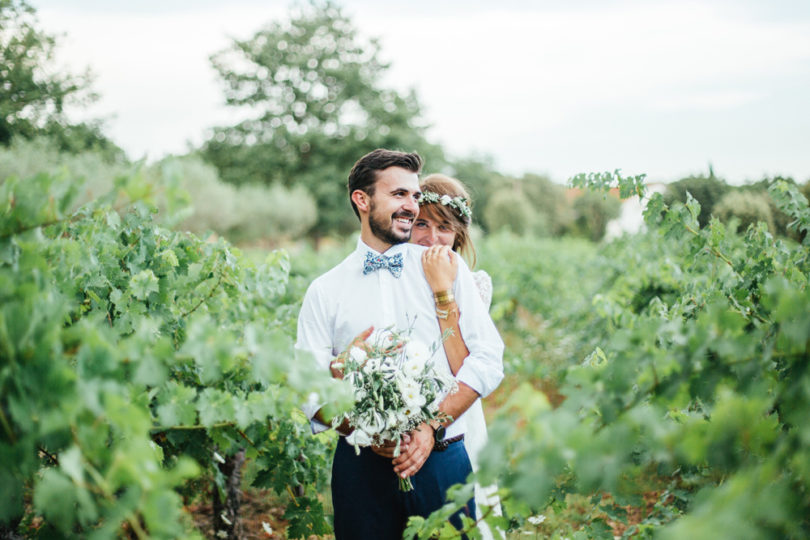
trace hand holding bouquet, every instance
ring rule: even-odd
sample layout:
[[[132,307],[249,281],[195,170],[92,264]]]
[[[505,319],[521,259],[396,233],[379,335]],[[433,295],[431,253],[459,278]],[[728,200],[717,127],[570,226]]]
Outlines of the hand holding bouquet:
[[[449,372],[441,372],[434,367],[432,356],[440,344],[435,344],[431,347],[409,338],[409,332],[396,332],[390,329],[372,333],[365,341],[355,342],[331,367],[342,372],[343,378],[351,384],[354,391],[355,403],[351,410],[333,419],[333,427],[345,421],[354,429],[346,440],[355,447],[358,454],[361,446],[382,445],[389,441],[397,443],[393,455],[399,455],[401,437],[417,428],[421,423],[436,419],[445,420],[446,416],[439,412],[439,404],[447,394],[457,389],[457,384]],[[400,479],[400,490],[407,491],[413,489],[410,478]]]

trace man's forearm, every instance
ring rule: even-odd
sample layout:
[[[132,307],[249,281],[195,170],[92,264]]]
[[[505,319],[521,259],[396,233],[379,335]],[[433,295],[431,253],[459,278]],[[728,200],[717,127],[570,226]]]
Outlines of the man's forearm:
[[[457,391],[447,396],[439,406],[439,410],[453,419],[443,422],[444,425],[449,425],[458,418],[480,397],[478,393],[465,383],[459,382]]]

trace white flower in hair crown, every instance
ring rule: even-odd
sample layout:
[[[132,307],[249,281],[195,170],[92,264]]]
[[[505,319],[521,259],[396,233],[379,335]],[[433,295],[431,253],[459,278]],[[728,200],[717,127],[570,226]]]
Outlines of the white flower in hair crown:
[[[434,192],[428,191],[423,191],[419,201],[420,205],[434,203],[438,203],[456,209],[461,216],[471,219],[472,215],[471,210],[467,204],[466,199],[460,196],[452,197],[448,195],[440,195]]]

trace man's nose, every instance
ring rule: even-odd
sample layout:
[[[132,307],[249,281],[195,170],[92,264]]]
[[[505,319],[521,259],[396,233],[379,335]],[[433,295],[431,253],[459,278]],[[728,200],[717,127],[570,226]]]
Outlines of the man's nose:
[[[405,209],[406,209],[411,212],[415,215],[418,215],[419,211],[419,207],[418,202],[412,199],[408,199],[405,204]]]

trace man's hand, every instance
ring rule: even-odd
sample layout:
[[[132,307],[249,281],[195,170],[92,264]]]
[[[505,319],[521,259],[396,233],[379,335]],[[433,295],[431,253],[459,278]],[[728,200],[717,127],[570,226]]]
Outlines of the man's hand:
[[[394,454],[396,449],[396,441],[386,441],[385,445],[377,446],[371,446],[372,451],[381,456],[390,459],[394,458]],[[400,455],[407,451],[408,446],[411,441],[411,437],[408,434],[404,434],[401,439],[400,444]]]
[[[410,477],[417,473],[429,456],[434,446],[434,429],[425,422],[410,433],[410,442],[398,457],[393,460],[394,468],[394,472],[402,478]]]
[[[371,326],[357,335],[349,344],[346,349],[331,361],[329,366],[332,377],[338,379],[343,379],[344,375],[343,367],[351,349],[356,347],[368,352],[366,340],[372,333],[375,327]]]

